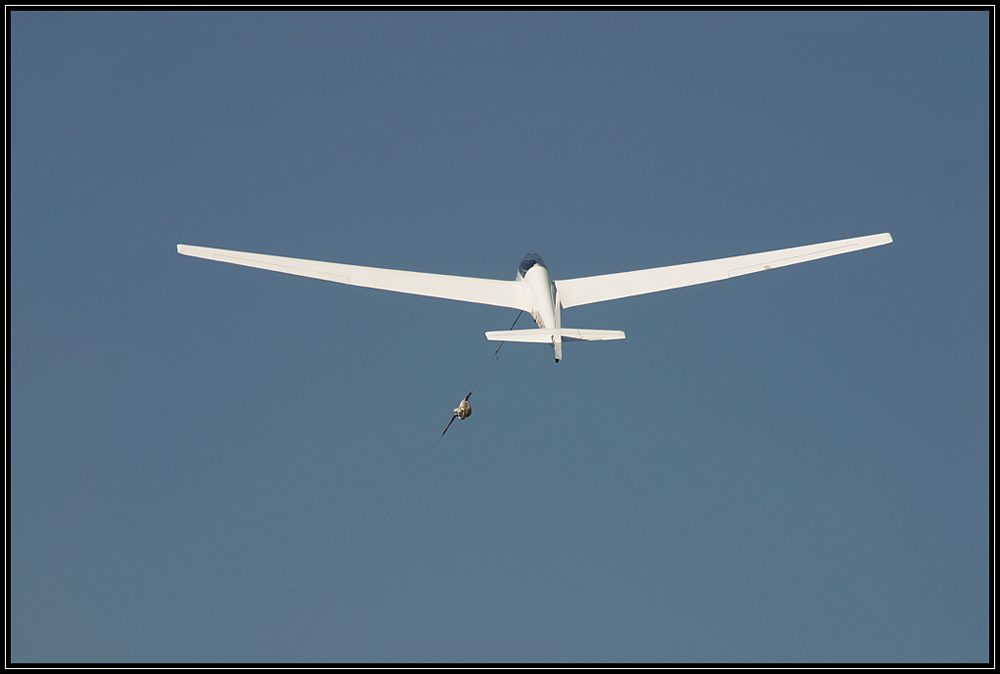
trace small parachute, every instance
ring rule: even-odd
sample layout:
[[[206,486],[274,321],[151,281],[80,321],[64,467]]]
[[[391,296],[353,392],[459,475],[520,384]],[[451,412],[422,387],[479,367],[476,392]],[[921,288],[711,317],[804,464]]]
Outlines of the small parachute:
[[[458,407],[454,409],[453,416],[442,433],[442,438],[456,418],[461,420],[471,416],[472,412],[471,405],[468,400],[472,393],[471,391],[460,403]]]
[[[454,410],[454,414],[458,419],[463,420],[468,417],[472,415],[472,410],[467,396],[467,398],[462,401],[458,407]]]

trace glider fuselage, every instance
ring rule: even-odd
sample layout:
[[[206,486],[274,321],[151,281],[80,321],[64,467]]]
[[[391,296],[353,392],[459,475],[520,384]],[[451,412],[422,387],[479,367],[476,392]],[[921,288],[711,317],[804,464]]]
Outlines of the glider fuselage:
[[[548,270],[540,255],[532,252],[524,256],[518,266],[517,276],[522,285],[525,297],[525,303],[539,328],[556,330],[552,337],[552,344],[556,362],[562,359],[561,319],[561,308],[558,297],[558,290],[550,278]]]

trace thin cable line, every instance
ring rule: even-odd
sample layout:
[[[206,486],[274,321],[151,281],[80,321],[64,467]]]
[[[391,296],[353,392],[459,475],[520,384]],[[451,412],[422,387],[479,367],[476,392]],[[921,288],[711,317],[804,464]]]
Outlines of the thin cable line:
[[[358,554],[342,578],[321,607],[294,647],[285,661],[287,663],[294,653],[297,648],[339,588],[347,577],[395,507],[403,495],[438,445],[443,437],[443,433],[441,434],[408,482],[364,546]]]
[[[480,376],[477,380],[469,394],[469,397],[477,386],[494,360],[497,359],[497,355],[500,349],[506,343],[502,340],[498,347]],[[510,327],[509,331],[513,329],[520,317],[525,312],[521,310]]]
[[[285,660],[287,663],[339,588],[347,577],[398,503],[408,488],[436,448],[455,419],[459,415],[455,414],[435,442],[415,472],[385,515],[357,556],[319,610]],[[477,381],[464,400],[468,400],[505,342],[501,342]],[[510,329],[514,327],[524,310],[521,310]]]

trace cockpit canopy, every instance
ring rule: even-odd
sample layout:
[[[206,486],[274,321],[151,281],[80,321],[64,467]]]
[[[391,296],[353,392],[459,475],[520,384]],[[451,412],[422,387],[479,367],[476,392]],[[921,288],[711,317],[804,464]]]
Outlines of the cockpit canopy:
[[[518,277],[524,277],[526,273],[529,269],[537,264],[543,267],[546,267],[545,263],[537,253],[531,252],[522,258],[518,266]]]

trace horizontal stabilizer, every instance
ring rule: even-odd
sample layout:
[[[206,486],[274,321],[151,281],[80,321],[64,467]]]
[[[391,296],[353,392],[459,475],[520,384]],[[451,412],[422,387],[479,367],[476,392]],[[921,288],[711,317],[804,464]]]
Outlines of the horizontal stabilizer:
[[[537,343],[552,343],[554,336],[558,333],[563,341],[600,341],[625,339],[625,332],[618,330],[562,329],[534,329],[499,331],[493,331],[485,333],[488,340],[493,341],[503,341]]]

